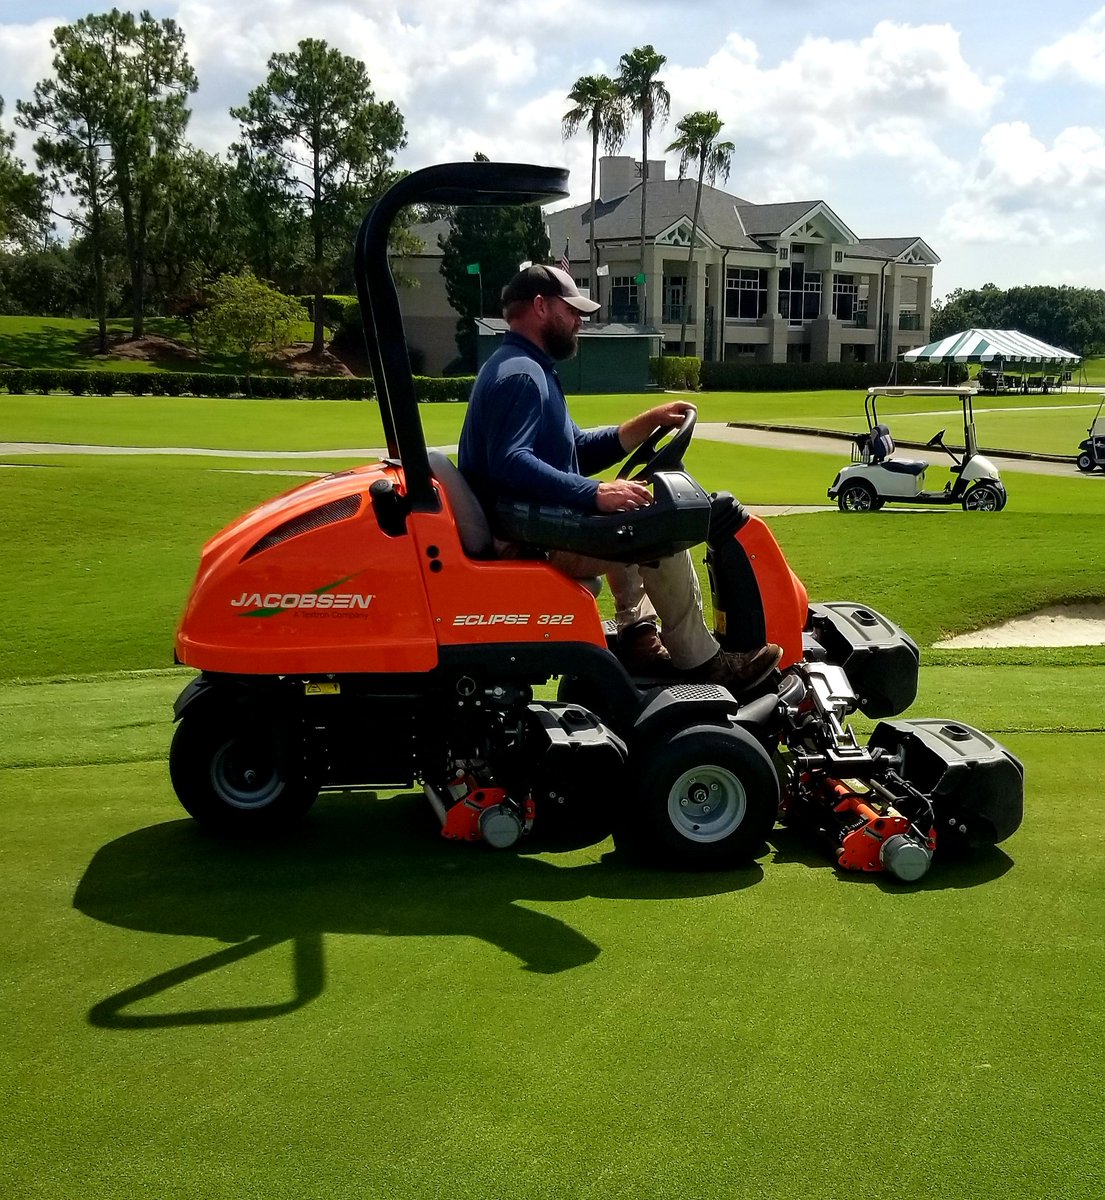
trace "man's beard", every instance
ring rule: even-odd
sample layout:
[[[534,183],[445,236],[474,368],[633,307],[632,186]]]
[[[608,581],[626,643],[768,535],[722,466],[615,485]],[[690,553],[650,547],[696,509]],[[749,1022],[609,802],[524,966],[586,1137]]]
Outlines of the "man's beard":
[[[578,350],[578,335],[574,329],[565,329],[550,325],[544,332],[545,350],[554,360],[563,361],[572,358]]]

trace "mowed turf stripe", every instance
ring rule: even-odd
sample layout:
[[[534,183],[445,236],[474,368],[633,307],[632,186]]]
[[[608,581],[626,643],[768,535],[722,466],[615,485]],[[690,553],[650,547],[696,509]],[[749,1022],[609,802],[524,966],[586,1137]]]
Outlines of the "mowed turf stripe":
[[[10,967],[2,985],[11,1046],[5,1155],[16,1194],[183,1194],[201,1180],[205,1196],[517,1196],[686,1196],[716,1192],[778,1197],[838,1195],[884,1197],[888,1177],[900,1195],[1007,1197],[1088,1196],[1102,1147],[1097,1123],[1085,1120],[1098,1095],[1105,816],[1069,737],[1027,734],[1011,744],[1036,781],[1024,827],[1003,847],[970,863],[937,868],[920,888],[837,873],[819,852],[776,833],[758,868],[707,876],[626,869],[605,844],[559,855],[501,855],[442,842],[421,799],[323,798],[300,836],[281,846],[228,845],[205,837],[178,812],[163,773],[150,764],[0,774],[0,840],[5,848],[3,908]],[[840,1113],[878,1116],[889,1130],[878,1146],[840,1135]],[[1105,739],[1083,739],[1099,758]]]

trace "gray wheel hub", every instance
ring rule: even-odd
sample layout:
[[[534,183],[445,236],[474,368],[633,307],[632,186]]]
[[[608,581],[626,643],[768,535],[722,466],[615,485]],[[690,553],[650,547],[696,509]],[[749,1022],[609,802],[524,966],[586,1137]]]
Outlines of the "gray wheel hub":
[[[271,757],[255,744],[245,741],[233,739],[223,744],[212,757],[210,772],[212,786],[225,804],[238,809],[255,809],[271,803],[283,790],[283,779]]]
[[[690,841],[704,843],[719,841],[733,833],[744,819],[747,811],[747,796],[743,784],[731,771],[717,765],[703,765],[683,773],[672,785],[668,798],[668,814],[673,828]]]

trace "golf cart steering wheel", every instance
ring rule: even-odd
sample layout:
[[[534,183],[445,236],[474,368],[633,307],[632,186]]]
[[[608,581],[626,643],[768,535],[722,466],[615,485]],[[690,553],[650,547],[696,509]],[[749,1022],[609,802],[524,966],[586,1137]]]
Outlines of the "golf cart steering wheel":
[[[617,478],[648,482],[657,471],[682,469],[682,460],[692,438],[698,411],[691,405],[685,413],[682,423],[677,427],[657,427],[648,436],[627,458],[618,472]],[[659,442],[670,432],[672,438],[658,449]],[[636,474],[630,475],[638,467]]]

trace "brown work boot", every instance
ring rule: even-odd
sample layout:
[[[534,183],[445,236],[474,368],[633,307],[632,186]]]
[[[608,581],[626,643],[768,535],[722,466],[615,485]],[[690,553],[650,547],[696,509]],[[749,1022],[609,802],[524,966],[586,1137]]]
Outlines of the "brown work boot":
[[[783,653],[781,647],[773,643],[768,643],[757,650],[748,653],[728,652],[721,649],[710,659],[685,674],[693,681],[719,684],[734,692],[744,691],[763,681],[780,662]]]
[[[654,676],[671,675],[672,667],[670,657],[660,638],[656,625],[650,622],[640,622],[619,632],[617,654],[624,667],[632,675]]]

